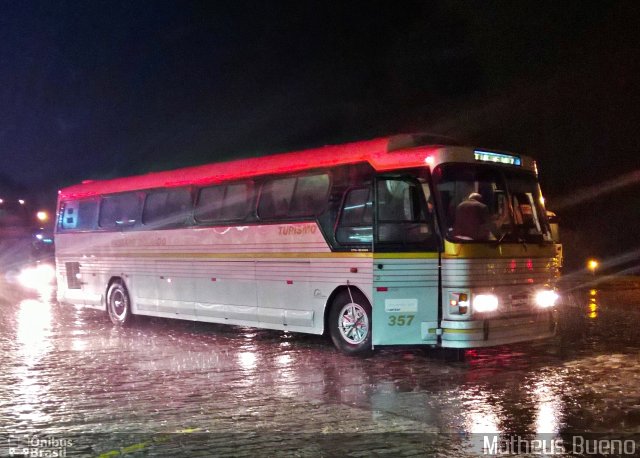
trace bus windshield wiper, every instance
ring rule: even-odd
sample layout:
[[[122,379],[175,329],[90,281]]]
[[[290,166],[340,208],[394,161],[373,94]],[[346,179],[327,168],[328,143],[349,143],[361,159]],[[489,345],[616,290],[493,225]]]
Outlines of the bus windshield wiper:
[[[519,241],[522,245],[524,249],[524,251],[527,251],[527,246],[525,238],[518,235],[518,243]]]
[[[507,231],[506,231],[502,233],[499,238],[494,241],[495,245],[500,245],[503,241],[509,232]]]
[[[523,227],[519,225],[518,225],[512,229],[513,230],[508,232],[512,235],[515,235],[515,241],[518,243],[522,244],[523,247],[525,251],[527,250],[527,246],[525,237],[522,236],[522,231]]]

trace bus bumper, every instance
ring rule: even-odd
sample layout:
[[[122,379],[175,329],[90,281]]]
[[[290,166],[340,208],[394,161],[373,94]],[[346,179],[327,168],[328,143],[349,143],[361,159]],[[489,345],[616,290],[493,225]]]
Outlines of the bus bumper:
[[[447,348],[472,348],[493,346],[532,340],[549,338],[555,335],[556,325],[556,315],[554,311],[550,311],[531,315],[507,318],[489,318],[484,320],[464,321],[451,321],[443,320],[441,326],[441,346]]]

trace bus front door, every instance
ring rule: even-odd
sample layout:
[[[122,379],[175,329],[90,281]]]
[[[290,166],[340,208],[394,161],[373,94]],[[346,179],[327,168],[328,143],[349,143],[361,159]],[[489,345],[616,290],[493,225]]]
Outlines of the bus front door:
[[[438,323],[438,288],[439,262],[437,237],[431,215],[428,211],[422,185],[414,178],[380,177],[375,182],[374,197],[375,201],[373,255],[373,330],[372,339],[373,345],[397,345],[436,344]]]

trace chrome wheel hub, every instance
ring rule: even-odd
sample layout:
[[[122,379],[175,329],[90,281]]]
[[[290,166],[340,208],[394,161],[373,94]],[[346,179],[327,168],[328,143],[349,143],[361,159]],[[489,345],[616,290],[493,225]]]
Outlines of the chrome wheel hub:
[[[113,312],[118,319],[123,319],[126,313],[126,300],[123,293],[120,291],[114,291],[111,301],[112,307]]]
[[[338,325],[342,338],[350,344],[358,344],[363,342],[367,337],[369,333],[369,322],[367,314],[364,308],[358,304],[354,303],[349,303],[342,308],[338,316]]]

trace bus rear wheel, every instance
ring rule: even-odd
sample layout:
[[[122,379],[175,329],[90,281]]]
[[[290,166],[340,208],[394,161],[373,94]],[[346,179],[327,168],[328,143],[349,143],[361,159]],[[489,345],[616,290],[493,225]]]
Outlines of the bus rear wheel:
[[[109,317],[113,324],[120,326],[124,326],[131,323],[132,319],[130,300],[128,292],[124,284],[119,281],[114,281],[110,286],[107,293],[107,309]]]
[[[339,293],[335,298],[330,309],[328,326],[331,337],[334,344],[339,350],[348,355],[366,356],[372,352],[372,340],[371,333],[372,331],[371,306],[366,298],[359,292],[353,289],[351,291],[345,290]]]

